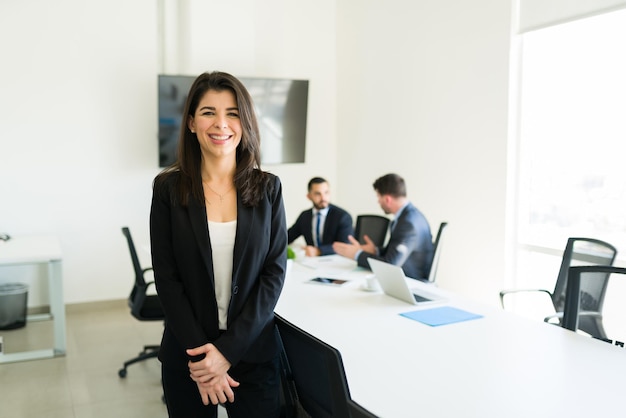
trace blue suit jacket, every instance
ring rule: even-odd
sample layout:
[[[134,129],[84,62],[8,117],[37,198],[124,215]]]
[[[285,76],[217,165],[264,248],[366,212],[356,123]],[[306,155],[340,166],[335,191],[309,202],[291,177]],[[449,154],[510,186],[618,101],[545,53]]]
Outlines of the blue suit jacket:
[[[351,215],[343,209],[337,206],[330,204],[324,225],[324,229],[322,235],[323,239],[319,248],[322,255],[335,254],[331,244],[336,241],[344,242],[348,242],[348,235],[354,235]],[[288,242],[291,243],[300,236],[304,236],[307,245],[315,246],[313,239],[312,222],[313,210],[309,209],[301,213],[294,224],[288,231]]]
[[[158,358],[170,368],[187,369],[188,357],[184,350],[212,342],[234,367],[242,360],[253,364],[268,361],[278,354],[278,344],[274,328],[274,309],[282,289],[286,267],[287,230],[280,180],[273,175],[273,191],[267,191],[257,207],[245,207],[237,195],[237,219],[232,278],[232,295],[228,311],[228,328],[224,333],[219,331],[217,302],[215,296],[213,261],[205,205],[190,197],[188,207],[181,207],[175,186],[179,176],[175,173],[162,184],[155,184],[150,219],[152,261],[156,286],[165,314],[165,328]]]
[[[425,217],[410,201],[396,221],[394,227],[390,232],[389,240],[385,248],[379,249],[379,255],[363,252],[357,258],[358,265],[369,269],[368,258],[375,258],[382,261],[401,266],[406,276],[411,278],[423,280],[427,279],[432,262],[433,252],[432,236],[429,225]]]

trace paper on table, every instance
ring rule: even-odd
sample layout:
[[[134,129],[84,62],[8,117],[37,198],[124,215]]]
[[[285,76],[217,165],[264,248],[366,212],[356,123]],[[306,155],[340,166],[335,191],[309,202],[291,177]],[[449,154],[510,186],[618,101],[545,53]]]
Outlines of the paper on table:
[[[481,318],[482,318],[482,315],[476,314],[459,309],[447,306],[441,307],[402,313],[400,315],[423,323],[432,326],[437,326]]]
[[[327,255],[329,256],[311,257],[306,257],[302,260],[296,259],[298,263],[307,267],[317,270],[318,274],[329,275],[340,275],[352,272],[358,267],[355,261],[338,255]]]

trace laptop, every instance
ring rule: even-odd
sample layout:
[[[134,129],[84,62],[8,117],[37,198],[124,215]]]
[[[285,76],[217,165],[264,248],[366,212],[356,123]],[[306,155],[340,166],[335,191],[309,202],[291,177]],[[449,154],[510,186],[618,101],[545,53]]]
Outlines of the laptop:
[[[372,258],[368,258],[368,262],[372,270],[385,294],[414,305],[419,305],[427,303],[440,302],[445,300],[443,297],[421,289],[410,289],[403,271],[401,267]]]

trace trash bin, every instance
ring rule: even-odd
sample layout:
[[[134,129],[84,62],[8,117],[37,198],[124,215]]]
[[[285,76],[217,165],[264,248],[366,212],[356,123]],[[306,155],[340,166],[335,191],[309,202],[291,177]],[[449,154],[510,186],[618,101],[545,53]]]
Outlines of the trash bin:
[[[24,327],[26,324],[27,300],[28,294],[28,285],[21,283],[6,283],[0,285],[0,330],[9,330]]]

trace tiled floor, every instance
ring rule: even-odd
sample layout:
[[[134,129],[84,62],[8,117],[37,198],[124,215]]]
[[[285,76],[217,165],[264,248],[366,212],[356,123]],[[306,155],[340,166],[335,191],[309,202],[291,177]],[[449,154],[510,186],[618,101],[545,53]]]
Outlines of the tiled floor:
[[[157,359],[152,359],[129,366],[127,378],[121,379],[117,373],[124,361],[138,354],[144,344],[159,344],[163,324],[159,322],[139,322],[131,316],[125,301],[114,301],[72,305],[66,308],[67,325],[67,355],[58,358],[0,364],[0,418],[111,418],[167,417],[165,405],[161,402],[160,365]],[[46,348],[52,345],[51,321],[29,322],[24,328],[10,331],[0,331],[4,341],[4,352],[10,352]]]

